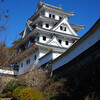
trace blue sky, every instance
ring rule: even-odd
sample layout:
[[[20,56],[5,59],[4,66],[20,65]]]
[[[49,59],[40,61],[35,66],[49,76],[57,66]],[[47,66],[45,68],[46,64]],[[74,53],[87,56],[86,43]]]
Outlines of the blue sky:
[[[7,25],[8,29],[7,30],[0,33],[0,40],[3,39],[1,40],[6,40],[8,46],[11,46],[11,43],[20,37],[18,33],[19,33],[24,30],[25,26],[25,24],[28,18],[29,18],[35,13],[36,7],[38,3],[38,0],[4,0],[4,1],[2,4],[0,1],[0,7],[4,9],[8,9],[9,11],[9,21]],[[64,11],[73,12],[75,12],[75,15],[70,18],[69,21],[71,23],[80,25],[84,25],[86,26],[84,30],[82,30],[79,32],[78,33],[79,36],[83,36],[92,26],[100,17],[100,0],[41,0],[44,2],[55,6],[59,6],[59,4],[61,4]]]

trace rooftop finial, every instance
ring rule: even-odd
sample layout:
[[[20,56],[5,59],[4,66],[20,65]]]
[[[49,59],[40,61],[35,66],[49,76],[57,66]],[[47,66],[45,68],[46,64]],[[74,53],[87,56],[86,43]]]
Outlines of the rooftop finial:
[[[61,4],[60,3],[59,8],[62,8]]]
[[[39,4],[42,4],[42,0],[39,0]]]

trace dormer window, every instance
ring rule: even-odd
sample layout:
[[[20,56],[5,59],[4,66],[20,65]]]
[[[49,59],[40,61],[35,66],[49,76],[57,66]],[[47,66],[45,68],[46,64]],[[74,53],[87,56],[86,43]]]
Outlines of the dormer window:
[[[21,63],[21,67],[23,67],[23,63]]]
[[[52,16],[50,13],[49,15],[50,19]]]
[[[60,30],[65,31],[67,30],[66,26],[60,26]]]
[[[55,20],[55,15],[51,14],[49,14],[49,18],[54,18]]]
[[[36,54],[33,59],[36,60],[37,56],[36,58]]]
[[[49,24],[46,24],[46,27],[49,28]]]
[[[37,41],[39,41],[39,37],[37,37]]]
[[[62,41],[60,39],[58,40],[61,45],[61,43]]]
[[[55,19],[55,15],[53,15],[54,20]]]
[[[60,16],[59,19],[60,20],[63,18]]]
[[[65,44],[68,45],[68,41],[65,41]]]
[[[63,30],[63,26],[60,26],[60,30]]]
[[[66,27],[64,27],[64,31],[66,31]]]
[[[30,62],[30,59],[26,60],[26,64],[27,66]]]
[[[46,36],[43,36],[43,40],[46,41]]]

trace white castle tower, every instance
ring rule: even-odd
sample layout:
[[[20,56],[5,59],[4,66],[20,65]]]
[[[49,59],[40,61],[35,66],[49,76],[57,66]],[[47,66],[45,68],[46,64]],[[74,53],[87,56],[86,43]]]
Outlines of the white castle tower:
[[[27,20],[26,25],[24,31],[19,34],[22,36],[20,41],[15,45],[15,47],[18,51],[19,56],[23,55],[28,54],[26,58],[16,58],[17,60],[17,67],[19,75],[28,72],[31,68],[34,69],[34,64],[35,66],[37,62],[39,66],[43,66],[49,62],[50,61],[55,59],[63,53],[69,48],[80,38],[76,33],[85,27],[82,25],[77,25],[69,23],[68,24],[68,19],[75,14],[73,13],[75,12],[67,12],[62,10],[61,6],[59,7],[52,6],[42,2],[43,1],[39,1],[36,11],[32,17]],[[16,70],[16,67],[15,68]]]

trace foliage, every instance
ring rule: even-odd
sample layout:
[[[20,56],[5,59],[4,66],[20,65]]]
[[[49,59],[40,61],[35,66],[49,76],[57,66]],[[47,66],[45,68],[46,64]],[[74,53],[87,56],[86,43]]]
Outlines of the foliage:
[[[16,55],[16,50],[13,49],[15,48],[9,47],[10,48],[6,47],[6,46],[5,42],[0,42],[0,67],[7,67],[11,64],[13,59],[17,54]]]
[[[61,96],[61,94],[65,94],[66,93],[65,90],[64,83],[67,81],[64,79],[59,79],[61,80],[53,81],[55,80],[50,80],[50,81],[45,88],[43,92],[44,92],[45,99],[48,100],[54,99],[56,97],[60,94]]]
[[[18,97],[17,100],[42,100],[43,98],[42,93],[37,90],[38,89],[27,88],[25,89],[24,89],[20,92]]]
[[[3,6],[0,6],[0,31],[4,31],[3,30],[7,29],[6,25],[8,22],[8,18],[9,10],[8,9],[6,10],[1,7]],[[4,0],[0,0],[1,4],[3,5]]]
[[[24,86],[20,86],[18,87],[13,91],[12,96],[17,99],[19,95],[20,91],[21,91],[26,88]]]
[[[16,80],[10,80],[5,86],[2,92],[5,93],[9,92],[13,92],[14,89],[18,87],[18,82],[17,84]]]
[[[89,94],[85,97],[85,100],[100,100],[100,93],[98,90],[99,93],[93,92]]]
[[[11,92],[7,92],[9,93],[1,94],[0,97],[3,98],[8,98],[12,96]]]
[[[15,45],[18,44],[22,39],[23,38],[20,38],[18,39],[11,44]]]
[[[17,81],[17,82],[19,86],[27,87],[27,82],[25,81],[27,81],[25,77],[24,78],[25,74],[24,76],[22,75],[20,76],[18,76]]]

